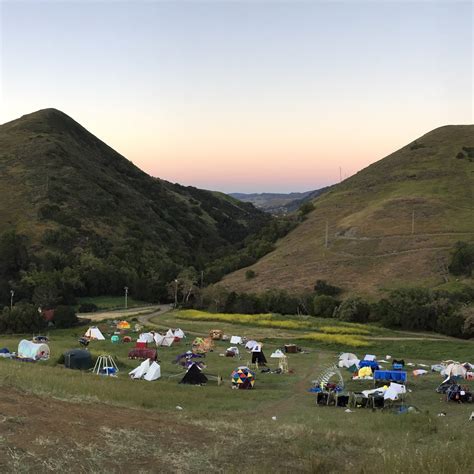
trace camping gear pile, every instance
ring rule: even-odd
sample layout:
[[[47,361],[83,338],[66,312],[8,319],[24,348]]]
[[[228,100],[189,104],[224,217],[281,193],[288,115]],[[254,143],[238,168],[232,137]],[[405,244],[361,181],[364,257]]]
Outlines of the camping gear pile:
[[[129,376],[133,379],[137,380],[138,379],[142,379],[148,381],[152,381],[156,380],[161,377],[161,368],[159,364],[155,361],[150,359],[147,359],[141,363],[138,367],[129,372]]]
[[[201,359],[205,356],[202,354],[196,354],[191,351],[188,351],[184,353],[177,356],[174,362],[175,363],[184,367],[187,369],[194,363],[198,364],[201,368],[205,367],[205,363],[201,360],[197,360],[197,359]]]
[[[211,329],[209,332],[209,338],[210,336],[212,340],[222,340],[224,334],[222,330],[216,329]]]
[[[253,389],[255,382],[255,373],[246,366],[240,366],[233,370],[231,376],[232,388],[237,389]]]

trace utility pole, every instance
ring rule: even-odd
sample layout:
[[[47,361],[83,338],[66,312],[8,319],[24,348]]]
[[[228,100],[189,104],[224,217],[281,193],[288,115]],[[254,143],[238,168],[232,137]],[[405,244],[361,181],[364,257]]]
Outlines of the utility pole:
[[[340,166],[339,168],[340,182],[342,182],[342,169]]]
[[[415,226],[415,212],[413,209],[412,214],[412,228],[411,233],[414,234]]]
[[[175,279],[175,292],[174,305],[174,309],[178,308],[177,307],[177,303],[178,289],[178,279]]]
[[[201,274],[200,287],[202,290],[203,286],[203,280],[204,272],[205,271],[201,270]]]
[[[328,221],[326,221],[325,238],[325,248],[328,248]]]
[[[125,295],[125,309],[129,308],[128,307],[128,292],[129,288],[126,286],[124,287]]]
[[[13,304],[13,300],[14,294],[15,293],[13,289],[11,290],[10,291],[11,298],[10,301],[10,310],[12,311]]]

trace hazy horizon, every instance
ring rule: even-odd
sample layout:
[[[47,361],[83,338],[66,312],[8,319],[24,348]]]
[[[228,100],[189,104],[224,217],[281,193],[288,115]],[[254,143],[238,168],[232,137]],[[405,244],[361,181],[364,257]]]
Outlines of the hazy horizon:
[[[39,109],[53,107],[65,112],[149,174],[170,181],[228,193],[303,192],[339,182],[339,167],[344,179],[438,126],[473,122],[472,2],[463,2],[237,2],[60,2],[4,1],[0,3],[0,123],[6,122]]]

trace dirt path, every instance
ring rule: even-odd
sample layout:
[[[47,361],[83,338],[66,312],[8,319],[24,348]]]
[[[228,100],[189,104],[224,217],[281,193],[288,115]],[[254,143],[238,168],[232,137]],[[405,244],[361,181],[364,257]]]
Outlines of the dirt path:
[[[156,327],[158,326],[154,323],[150,321],[152,317],[160,316],[165,314],[173,309],[173,305],[159,305],[156,309],[155,311],[144,314],[139,315],[138,318],[139,323],[145,326],[152,326]]]
[[[104,311],[92,313],[78,313],[78,318],[89,319],[93,321],[100,321],[108,319],[117,319],[144,314],[148,314],[153,312],[155,314],[167,305],[148,305],[150,306],[135,307],[127,309],[121,309]]]

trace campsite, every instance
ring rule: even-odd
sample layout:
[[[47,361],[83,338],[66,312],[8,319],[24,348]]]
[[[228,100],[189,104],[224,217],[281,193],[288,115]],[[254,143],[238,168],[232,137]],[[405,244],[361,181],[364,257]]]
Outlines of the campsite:
[[[469,419],[474,405],[445,401],[445,396],[435,391],[444,378],[428,368],[447,359],[472,362],[474,342],[429,334],[395,332],[372,325],[342,324],[334,320],[311,318],[312,331],[321,330],[323,335],[352,332],[347,339],[308,339],[303,329],[274,329],[257,324],[258,318],[243,324],[237,315],[227,315],[227,322],[222,315],[202,314],[170,311],[149,316],[147,327],[134,331],[137,318],[130,314],[125,321],[94,321],[93,337],[84,349],[78,341],[91,327],[86,324],[70,329],[52,331],[47,334],[50,358],[31,363],[0,359],[0,373],[5,397],[0,403],[3,418],[1,440],[6,455],[0,461],[1,470],[11,470],[21,465],[25,470],[41,465],[45,470],[72,469],[80,463],[80,472],[121,471],[124,461],[139,467],[142,472],[161,470],[185,472],[208,469],[218,472],[241,472],[243,467],[234,460],[245,453],[245,472],[377,472],[389,464],[394,472],[447,472],[451,470],[468,472],[474,463],[471,443],[473,424]],[[317,394],[310,391],[314,382],[327,368],[338,364],[340,353],[377,355],[377,360],[384,360],[388,354],[397,359],[404,358],[407,375],[405,406],[414,407],[413,411],[396,412],[369,408],[325,406],[316,404]],[[251,364],[252,355],[243,344],[231,344],[230,340],[213,340],[213,349],[204,355],[202,372],[208,379],[205,385],[179,384],[187,369],[175,360],[191,349],[196,337],[207,338],[210,331],[217,329],[227,335],[257,341],[262,345],[270,372],[265,372]],[[140,335],[152,330],[166,335],[169,328],[180,328],[186,337],[168,346],[146,343],[157,351],[160,376],[151,381],[130,378],[129,374],[144,361],[127,357]],[[93,362],[101,355],[110,355],[118,366],[116,376],[95,375],[91,370],[71,370],[64,367],[64,353],[71,350],[90,352]],[[252,390],[232,390],[232,373],[240,366],[247,366],[256,374]],[[341,366],[340,371],[348,391],[372,390],[375,385],[373,380],[352,380],[352,372]],[[302,351],[287,353],[288,373],[278,373],[278,361],[270,356],[287,344],[298,346]],[[2,336],[0,345],[15,351],[22,336]],[[128,321],[131,329],[121,329],[120,342],[112,342],[111,338],[117,327],[126,328]],[[224,356],[230,346],[238,346],[240,358]],[[286,317],[287,323],[303,323],[305,318]],[[427,366],[426,375],[414,376],[412,371]],[[25,407],[14,415],[13,400]],[[474,390],[473,380],[463,380],[462,384]],[[121,342],[128,335],[132,342]],[[448,446],[450,457],[444,454]]]

